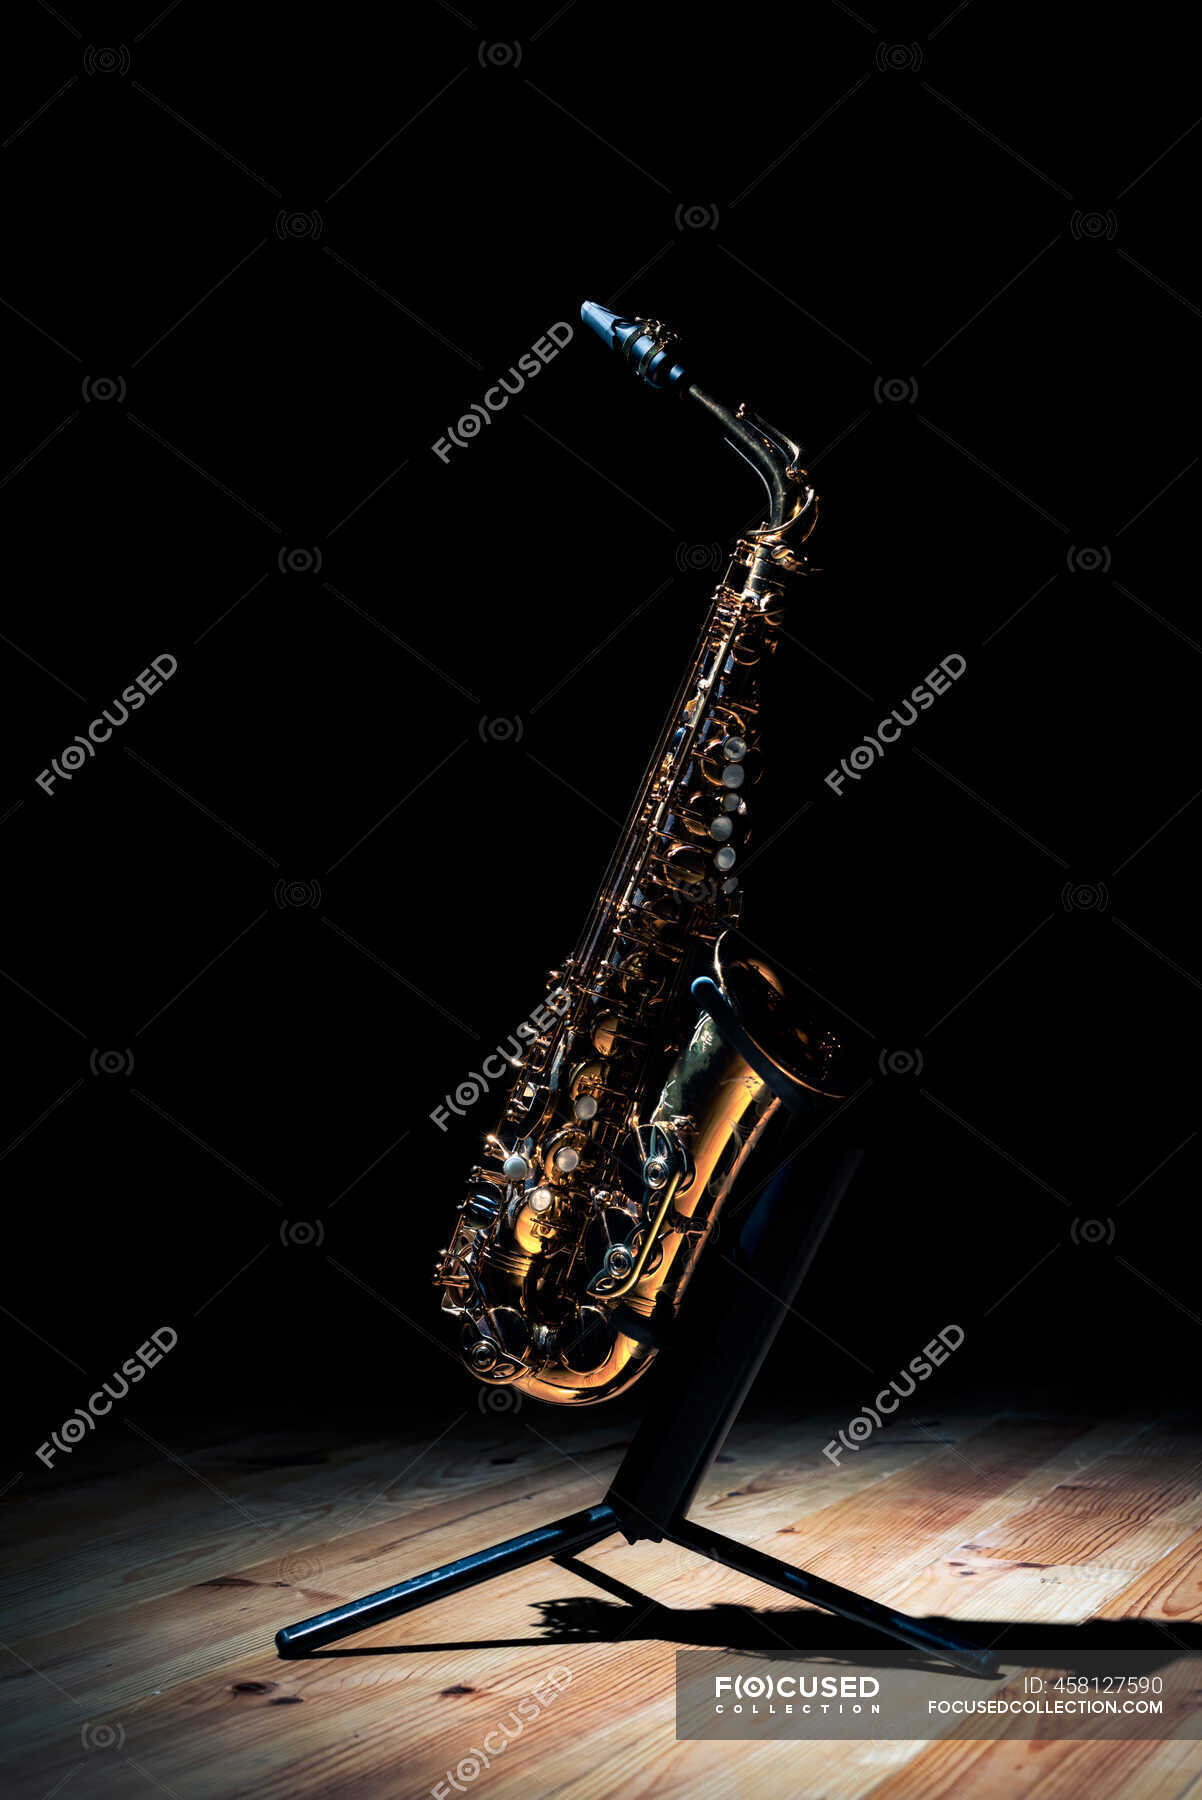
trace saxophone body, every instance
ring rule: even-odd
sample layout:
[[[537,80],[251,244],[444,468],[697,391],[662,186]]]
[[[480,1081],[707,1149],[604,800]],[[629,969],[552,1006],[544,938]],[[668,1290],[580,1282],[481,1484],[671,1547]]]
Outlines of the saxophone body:
[[[766,519],[737,539],[581,938],[563,967],[550,973],[543,1023],[515,1060],[503,1113],[473,1171],[436,1273],[444,1312],[457,1320],[464,1363],[478,1379],[557,1404],[592,1404],[614,1396],[637,1380],[663,1345],[705,1245],[715,1237],[723,1205],[785,1110],[823,1116],[836,1101],[838,1040],[797,1009],[779,975],[740,938],[740,868],[750,840],[750,794],[760,769],[761,686],[782,624],[786,584],[808,569],[802,546],[817,521],[817,500],[798,461],[799,447],[743,408],[731,412],[693,382],[677,358],[677,337],[655,321],[623,318],[588,302],[581,315],[647,385],[694,401],[762,478],[769,501]]]

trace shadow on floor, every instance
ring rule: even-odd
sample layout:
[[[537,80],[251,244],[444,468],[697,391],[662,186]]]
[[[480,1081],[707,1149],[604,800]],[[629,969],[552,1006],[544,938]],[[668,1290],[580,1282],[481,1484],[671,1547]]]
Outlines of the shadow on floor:
[[[850,1663],[918,1669],[943,1665],[865,1626],[806,1607],[786,1607],[763,1612],[727,1603],[692,1609],[664,1606],[610,1575],[568,1556],[559,1565],[612,1593],[612,1601],[583,1596],[537,1602],[534,1609],[542,1614],[542,1629],[526,1636],[391,1645],[329,1647],[313,1655],[330,1657],[414,1654],[583,1642],[660,1641],[680,1647],[718,1648],[770,1656],[831,1656]],[[1161,1666],[1202,1651],[1202,1625],[1176,1622],[1170,1627],[1148,1620],[1094,1620],[1073,1624],[1040,1624],[1024,1621],[931,1619],[925,1621],[975,1646],[994,1648],[1001,1660],[1029,1667],[1071,1667],[1074,1653],[1129,1652],[1157,1653]]]

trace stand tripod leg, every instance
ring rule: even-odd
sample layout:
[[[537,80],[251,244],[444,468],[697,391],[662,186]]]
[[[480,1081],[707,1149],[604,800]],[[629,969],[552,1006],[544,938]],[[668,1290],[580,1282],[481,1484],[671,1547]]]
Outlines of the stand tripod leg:
[[[590,1546],[619,1528],[613,1510],[604,1502],[446,1565],[281,1629],[274,1642],[281,1658],[298,1659],[344,1637],[386,1621],[442,1597],[467,1589],[500,1575],[506,1574],[547,1556],[567,1555]]]
[[[742,1225],[733,1248],[695,1286],[670,1346],[660,1354],[649,1407],[603,1502],[528,1533],[282,1629],[275,1639],[280,1657],[299,1659],[351,1634],[547,1557],[565,1559],[619,1530],[630,1541],[668,1539],[803,1600],[975,1673],[993,1672],[993,1656],[917,1620],[689,1522],[688,1509],[769,1348],[858,1162],[858,1150],[824,1138],[824,1147],[807,1161],[811,1205],[802,1214],[789,1197],[792,1151]]]
[[[996,1667],[994,1654],[942,1633],[929,1624],[829,1582],[682,1518],[673,1524],[666,1535],[676,1543],[825,1610],[888,1635],[917,1650],[932,1654],[978,1676],[993,1673]]]

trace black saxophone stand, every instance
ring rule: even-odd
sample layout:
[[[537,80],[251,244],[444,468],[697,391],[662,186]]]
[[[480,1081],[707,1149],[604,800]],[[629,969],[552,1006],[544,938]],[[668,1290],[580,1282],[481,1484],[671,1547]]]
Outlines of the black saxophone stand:
[[[651,1402],[602,1502],[282,1629],[274,1640],[281,1658],[303,1658],[343,1638],[547,1557],[562,1561],[619,1531],[629,1542],[669,1540],[818,1607],[980,1676],[995,1671],[994,1655],[939,1630],[937,1622],[914,1618],[693,1523],[687,1512],[763,1361],[860,1160],[860,1149],[837,1143],[837,1121],[819,1144],[802,1114],[789,1121],[795,1144],[736,1231],[724,1220],[723,1236],[735,1241],[711,1247],[681,1307],[679,1320],[648,1374]],[[789,1191],[796,1161],[804,1148],[805,1186],[816,1200],[803,1222]]]

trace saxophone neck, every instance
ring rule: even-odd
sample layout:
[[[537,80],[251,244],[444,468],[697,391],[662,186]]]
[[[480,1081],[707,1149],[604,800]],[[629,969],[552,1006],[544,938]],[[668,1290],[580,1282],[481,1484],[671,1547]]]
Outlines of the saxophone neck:
[[[755,412],[743,405],[732,411],[694,383],[688,389],[688,395],[721,425],[726,442],[759,474],[767,494],[768,511],[764,524],[747,532],[745,536],[763,551],[765,561],[791,572],[806,572],[807,562],[799,547],[811,533],[818,521],[818,498],[800,461],[800,445],[772,428]]]
[[[637,317],[624,317],[590,300],[581,306],[581,319],[620,356],[637,378],[658,391],[672,391],[696,404],[718,424],[727,442],[759,474],[768,498],[768,513],[763,525],[748,535],[760,543],[775,564],[800,571],[806,565],[795,549],[809,535],[817,519],[817,498],[800,463],[800,445],[743,405],[732,410],[692,379],[685,363],[678,358],[680,335],[661,321]]]

